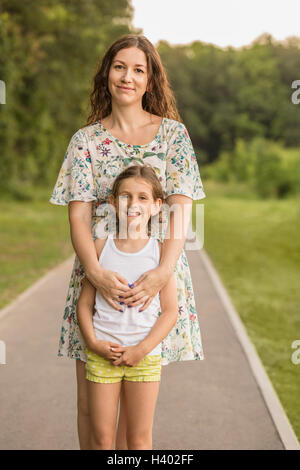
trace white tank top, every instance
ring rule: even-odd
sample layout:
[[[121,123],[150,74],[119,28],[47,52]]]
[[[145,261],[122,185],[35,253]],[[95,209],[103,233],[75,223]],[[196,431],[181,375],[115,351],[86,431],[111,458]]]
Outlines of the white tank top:
[[[154,298],[149,306],[142,312],[138,311],[141,305],[134,307],[129,307],[123,304],[119,307],[124,309],[123,314],[109,305],[98,290],[96,292],[93,322],[96,338],[100,340],[112,341],[125,346],[132,346],[137,344],[144,339],[148,335],[159,315],[160,309],[160,305],[159,292]],[[160,255],[158,241],[151,236],[144,248],[137,252],[133,253],[124,252],[119,250],[114,243],[113,234],[109,234],[101,253],[99,260],[101,267],[117,272],[125,278],[130,284],[135,282],[144,272],[155,268],[159,265]],[[160,343],[147,355],[161,354],[161,343]]]

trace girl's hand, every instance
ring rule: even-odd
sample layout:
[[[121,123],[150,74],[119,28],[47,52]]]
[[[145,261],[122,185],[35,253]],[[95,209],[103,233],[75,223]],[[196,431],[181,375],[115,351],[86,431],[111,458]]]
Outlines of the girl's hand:
[[[130,289],[130,292],[125,292],[122,294],[124,303],[127,305],[131,305],[132,307],[143,304],[139,311],[143,311],[149,306],[153,299],[166,283],[168,280],[171,274],[169,271],[159,266],[157,268],[149,270],[140,276],[134,283],[134,287]]]
[[[101,268],[101,270],[95,279],[91,280],[91,281],[94,286],[101,294],[110,306],[116,309],[123,312],[122,305],[115,303],[115,301],[120,302],[119,296],[123,296],[127,292],[131,290],[126,279],[118,273],[113,271]]]
[[[122,346],[121,345],[113,342],[101,340],[95,340],[93,343],[88,345],[88,348],[93,352],[106,359],[111,361],[114,360],[120,359],[123,353],[119,352],[113,351],[110,349],[113,347],[117,348]]]
[[[145,356],[145,354],[139,346],[140,345],[136,345],[134,346],[125,346],[127,347],[119,346],[114,346],[111,348],[113,353],[116,354],[122,353],[121,357],[113,361],[111,361],[114,366],[124,365],[133,367],[139,364],[139,363]]]

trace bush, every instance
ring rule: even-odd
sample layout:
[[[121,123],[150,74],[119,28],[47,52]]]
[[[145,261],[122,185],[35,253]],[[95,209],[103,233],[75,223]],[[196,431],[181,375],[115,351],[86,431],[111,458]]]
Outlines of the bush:
[[[291,195],[299,194],[300,188],[300,151],[297,149],[286,149],[279,143],[268,140],[262,137],[257,137],[248,142],[241,139],[237,139],[233,152],[222,152],[218,160],[205,171],[207,175],[216,181],[227,182],[233,181],[238,182],[246,182],[249,186],[260,198],[282,198]]]

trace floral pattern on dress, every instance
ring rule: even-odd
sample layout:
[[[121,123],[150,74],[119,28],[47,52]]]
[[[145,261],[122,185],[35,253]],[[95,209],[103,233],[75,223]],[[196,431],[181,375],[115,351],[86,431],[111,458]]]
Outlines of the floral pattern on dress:
[[[110,218],[105,209],[115,177],[129,165],[138,164],[150,164],[154,169],[161,183],[165,197],[174,194],[186,195],[194,200],[203,199],[205,195],[193,146],[187,130],[184,124],[174,120],[163,118],[158,133],[153,141],[144,145],[129,145],[112,136],[99,121],[79,129],[71,138],[50,200],[52,204],[65,205],[74,200],[92,202],[92,235],[94,240],[99,237],[106,236],[110,226]],[[184,248],[177,261],[175,268],[179,310],[176,324],[161,344],[162,366],[171,362],[187,360],[204,360],[204,355],[190,271]],[[85,344],[78,325],[76,307],[81,289],[81,282],[84,276],[84,269],[76,254],[70,280],[62,323],[59,343],[58,356],[65,356],[86,361]],[[151,223],[151,235],[163,242],[168,223],[167,211],[162,207],[162,216],[160,222]]]

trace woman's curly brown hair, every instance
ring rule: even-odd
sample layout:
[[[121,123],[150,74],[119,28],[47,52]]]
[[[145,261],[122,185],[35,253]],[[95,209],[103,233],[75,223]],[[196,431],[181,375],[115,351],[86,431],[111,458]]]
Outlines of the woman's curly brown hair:
[[[112,61],[117,53],[124,48],[137,47],[145,53],[147,61],[147,71],[149,75],[148,85],[150,90],[145,92],[142,99],[142,105],[143,109],[152,114],[167,118],[176,120],[180,122],[182,121],[177,108],[176,100],[170,85],[159,54],[151,42],[144,35],[138,35],[130,34],[120,38],[114,42],[106,52],[99,65],[93,80],[93,89],[90,95],[91,112],[87,120],[87,126],[110,115],[112,109],[111,102],[111,95],[108,89],[108,77]]]

